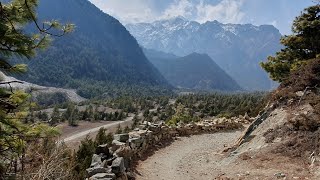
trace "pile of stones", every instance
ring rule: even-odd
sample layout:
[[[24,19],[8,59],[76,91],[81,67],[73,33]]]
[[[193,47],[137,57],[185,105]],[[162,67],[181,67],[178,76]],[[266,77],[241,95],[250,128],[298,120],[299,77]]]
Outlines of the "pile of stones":
[[[212,133],[222,131],[239,129],[243,128],[243,124],[247,123],[248,120],[244,117],[243,117],[229,119],[223,118],[215,118],[211,120],[204,120],[199,122],[187,124],[180,124],[175,127],[168,126],[163,123],[156,124],[148,122],[144,122],[131,132],[123,134],[115,134],[113,141],[111,146],[105,145],[100,145],[96,150],[96,152],[93,156],[91,166],[87,170],[88,180],[121,180],[134,179],[134,176],[132,172],[132,167],[133,163],[140,159],[144,158],[147,152],[151,151],[156,147],[161,147],[163,144],[174,141],[177,137],[206,133]]]

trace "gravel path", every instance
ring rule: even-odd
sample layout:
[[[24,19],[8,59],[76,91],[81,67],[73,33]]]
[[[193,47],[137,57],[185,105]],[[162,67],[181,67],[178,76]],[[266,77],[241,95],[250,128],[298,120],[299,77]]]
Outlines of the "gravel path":
[[[122,121],[117,121],[109,124],[103,125],[98,127],[83,131],[68,137],[61,140],[64,141],[66,143],[79,139],[83,139],[85,137],[89,134],[93,134],[97,132],[102,128],[103,128],[107,129],[117,127],[120,123],[120,125],[125,124],[132,121],[133,119],[133,117],[129,117]]]
[[[183,137],[169,146],[158,151],[155,154],[144,161],[140,162],[137,168],[137,180],[196,180],[209,180],[222,174],[222,165],[220,161],[223,157],[221,153],[225,148],[227,146],[234,143],[241,133],[239,130],[235,132],[209,134],[199,135],[188,137]]]

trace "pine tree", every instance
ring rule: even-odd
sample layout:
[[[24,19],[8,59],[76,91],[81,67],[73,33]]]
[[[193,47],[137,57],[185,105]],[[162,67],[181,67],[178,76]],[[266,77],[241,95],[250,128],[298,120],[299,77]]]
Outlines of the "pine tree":
[[[306,8],[303,13],[294,20],[292,27],[293,35],[285,36],[281,39],[281,43],[286,47],[280,51],[276,53],[276,56],[269,56],[267,62],[261,64],[262,67],[269,73],[271,78],[279,82],[286,80],[291,72],[297,70],[308,61],[312,60],[320,55],[320,15],[319,17],[320,9],[320,5],[319,4]]]
[[[62,26],[56,21],[46,22],[40,25],[37,21],[37,19],[35,11],[38,5],[38,0],[12,0],[6,3],[0,2],[0,70],[5,73],[22,73],[26,71],[26,65],[22,64],[11,64],[10,58],[17,57],[31,58],[35,55],[37,50],[46,48],[50,41],[50,36],[54,35],[48,30],[53,29],[60,30],[61,34],[57,34],[56,36],[60,36],[72,31],[73,25],[68,25]],[[21,91],[14,91],[11,89],[0,88],[0,174],[0,179],[5,179],[4,175],[5,171],[17,173],[18,162],[21,163],[21,170],[24,171],[24,159],[28,142],[36,140],[40,138],[57,135],[57,130],[46,126],[42,124],[27,124],[23,122],[27,117],[30,108],[27,102],[28,95]],[[26,34],[23,29],[26,24],[34,24],[38,32]],[[8,160],[16,161],[14,169],[1,169],[7,165],[6,163],[12,164],[12,162],[8,162]],[[0,79],[0,84],[22,83],[23,82],[15,81],[5,82]]]
[[[50,125],[52,126],[60,122],[61,119],[59,109],[57,106],[55,106],[51,115]]]
[[[95,141],[96,145],[100,145],[108,143],[108,138],[106,134],[106,129],[104,128],[100,128],[97,135],[96,134]]]

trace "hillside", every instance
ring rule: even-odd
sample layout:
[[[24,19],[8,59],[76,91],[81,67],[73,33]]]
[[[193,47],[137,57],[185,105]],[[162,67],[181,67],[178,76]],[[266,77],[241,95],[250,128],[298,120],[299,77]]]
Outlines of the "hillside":
[[[157,21],[150,23],[128,24],[126,27],[130,32],[138,41],[143,47],[157,50],[182,56],[188,55],[194,52],[208,54],[212,59],[244,88],[248,90],[270,90],[275,84],[269,79],[267,74],[263,71],[259,65],[260,62],[276,52],[281,48],[279,41],[281,35],[278,29],[270,25],[255,26],[250,24],[223,24],[217,21],[203,23],[203,24],[193,21],[189,21],[182,18],[173,18],[173,19]]]
[[[111,96],[127,93],[131,94],[144,93],[149,93],[159,88],[164,89],[170,87],[166,81],[147,59],[136,41],[119,21],[112,17],[104,13],[87,0],[57,0],[53,1],[40,1],[38,12],[40,20],[56,19],[62,22],[74,23],[76,25],[75,32],[61,38],[55,38],[51,47],[44,52],[39,52],[38,56],[30,61],[27,61],[29,68],[28,76],[18,77],[29,82],[47,86],[65,87],[77,89],[81,95],[88,97],[104,94]],[[140,89],[145,86],[144,90]]]
[[[21,83],[11,83],[11,85],[5,84],[0,85],[1,89],[2,88],[10,89],[11,88],[15,90],[22,90],[27,92],[31,92],[32,97],[36,100],[38,95],[47,95],[47,100],[50,95],[61,94],[65,97],[61,98],[65,101],[71,101],[69,102],[79,103],[85,101],[86,99],[80,96],[72,89],[65,89],[61,88],[49,87],[41,86],[27,82],[21,81],[13,77],[7,76],[1,72],[0,73],[0,77],[4,82],[8,82],[17,81]]]
[[[211,59],[208,55],[204,54],[193,53],[187,56],[183,57],[178,57],[172,54],[162,53],[148,50],[144,50],[147,57],[169,82],[174,86],[180,88],[203,90],[235,91],[241,90],[241,87],[226,73]]]

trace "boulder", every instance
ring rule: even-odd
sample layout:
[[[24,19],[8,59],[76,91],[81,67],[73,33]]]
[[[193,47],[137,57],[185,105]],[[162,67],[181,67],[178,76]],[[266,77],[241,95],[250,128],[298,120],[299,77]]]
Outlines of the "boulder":
[[[133,153],[131,148],[128,146],[123,146],[121,147],[117,150],[115,152],[116,156],[120,157],[124,157],[127,158],[132,157]]]
[[[115,159],[112,163],[112,164],[111,168],[113,173],[117,174],[121,174],[125,172],[124,159],[123,157],[119,157]]]
[[[140,130],[138,131],[134,131],[129,133],[130,138],[136,138],[145,137],[147,133],[147,130]]]
[[[120,142],[127,142],[129,139],[129,134],[115,134],[114,136],[114,140],[116,140]]]
[[[161,128],[155,125],[152,125],[148,127],[149,130],[156,133],[160,132]]]
[[[135,149],[140,147],[143,141],[141,137],[137,138],[133,138],[129,139],[129,144],[132,149]]]
[[[121,147],[126,145],[126,143],[123,143],[116,140],[113,140],[112,143],[112,149],[111,147],[112,152],[114,152]]]
[[[113,156],[115,157],[110,158],[106,160],[105,161],[105,167],[111,166],[113,161],[118,157]]]
[[[88,179],[90,180],[114,180],[116,179],[116,175],[112,173],[99,173],[97,174],[96,174],[93,176]]]
[[[140,125],[139,124],[138,129],[142,130],[146,130],[147,129],[147,125]]]
[[[100,173],[110,173],[110,169],[109,168],[99,167],[92,167],[94,168],[90,168],[86,169],[88,176],[90,177]]]
[[[101,165],[102,163],[102,161],[101,156],[100,156],[96,154],[95,153],[92,157],[92,159],[90,167],[96,167]]]

